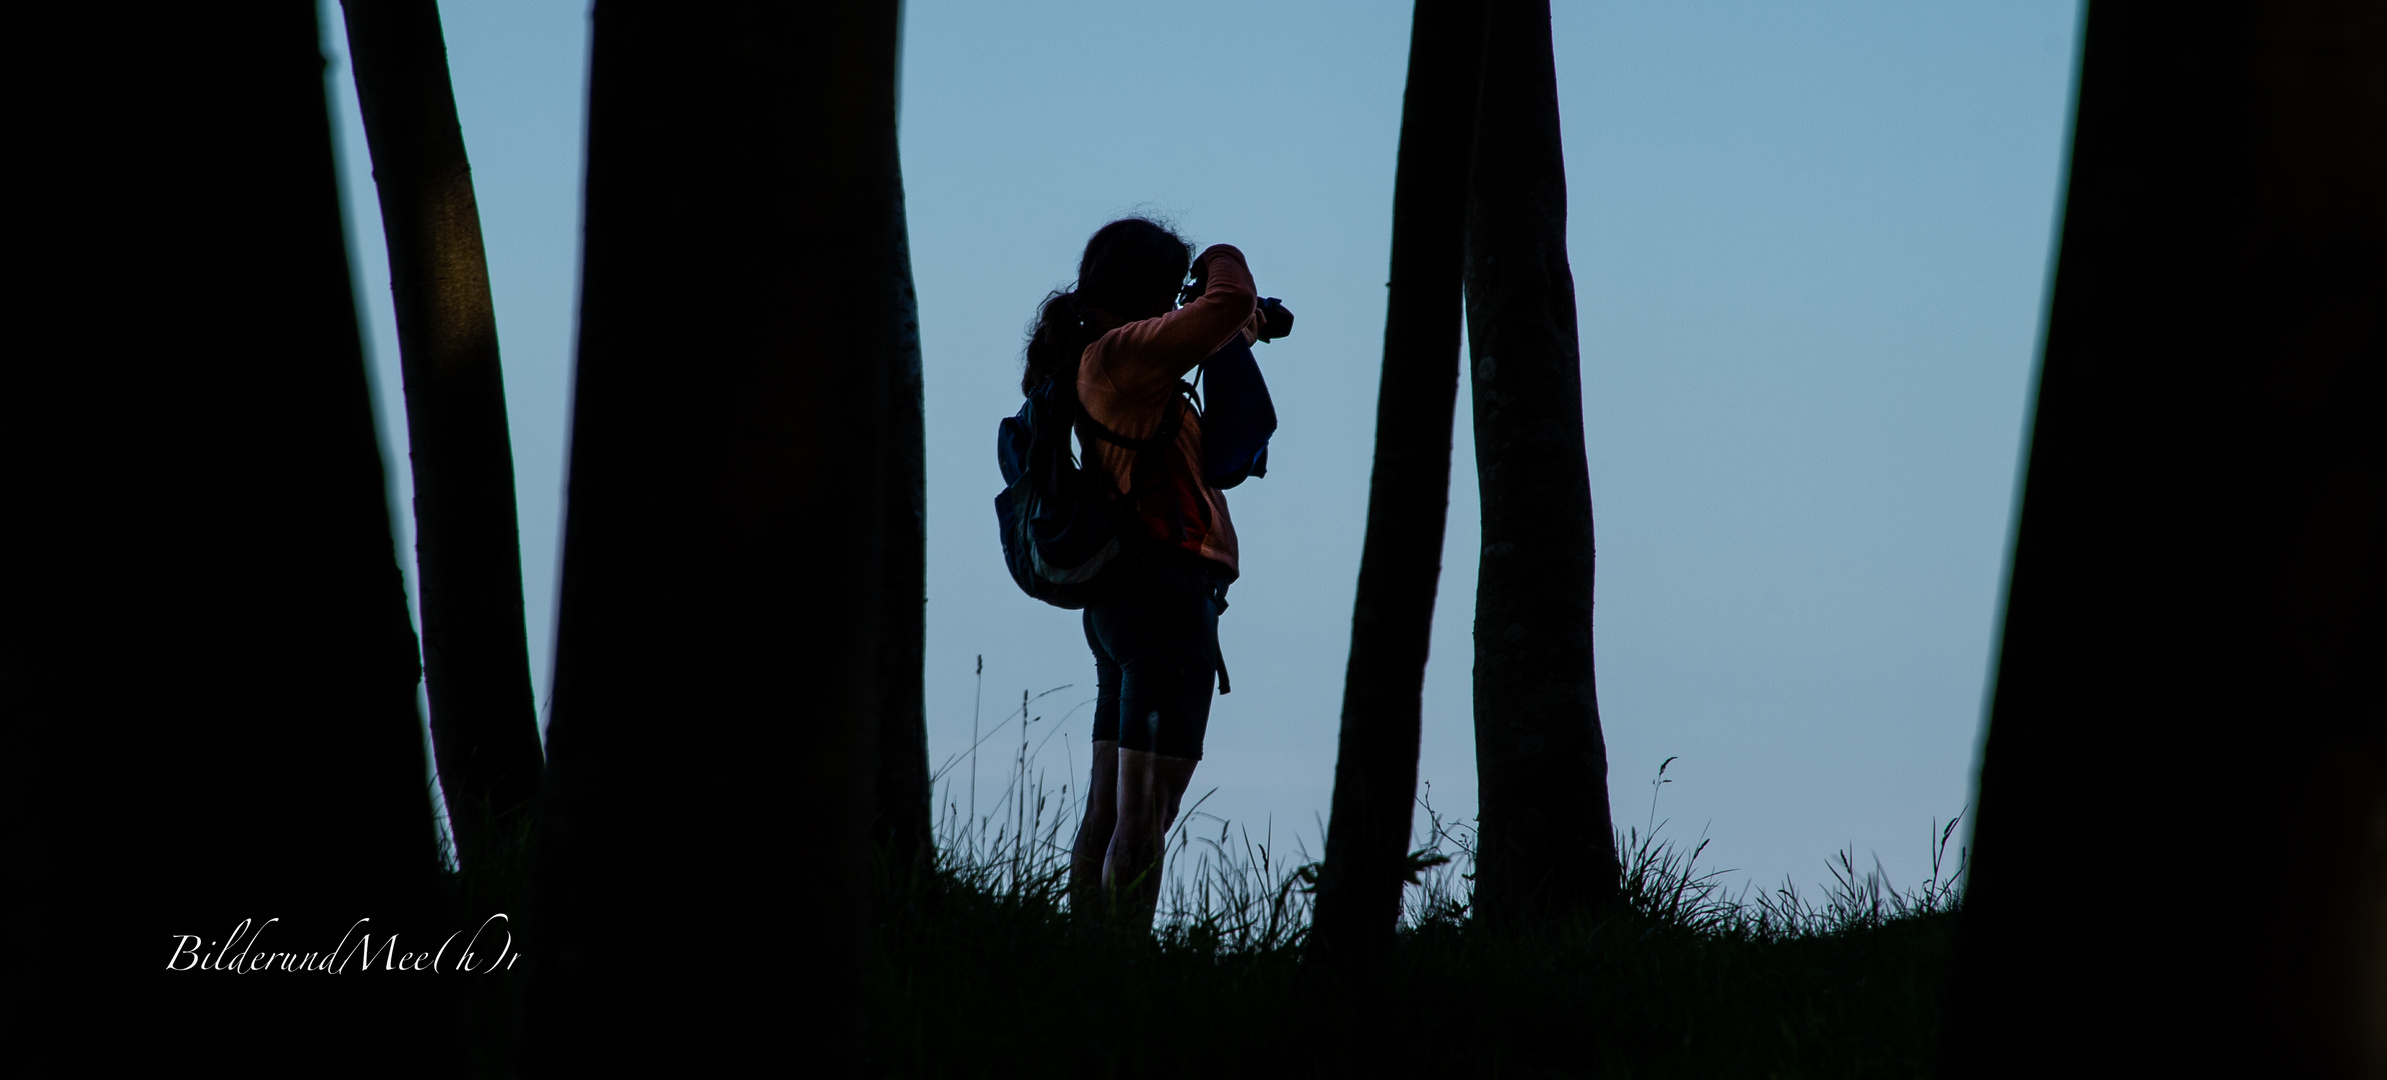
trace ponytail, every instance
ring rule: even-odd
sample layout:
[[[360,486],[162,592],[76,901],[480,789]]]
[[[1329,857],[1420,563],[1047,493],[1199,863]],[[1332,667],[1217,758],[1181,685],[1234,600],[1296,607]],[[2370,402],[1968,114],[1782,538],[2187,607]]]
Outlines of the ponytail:
[[[1075,291],[1054,291],[1041,305],[1028,342],[1021,386],[1023,395],[1032,393],[1037,386],[1051,379],[1060,378],[1068,389],[1074,394],[1077,369],[1081,355],[1094,339],[1080,295]]]

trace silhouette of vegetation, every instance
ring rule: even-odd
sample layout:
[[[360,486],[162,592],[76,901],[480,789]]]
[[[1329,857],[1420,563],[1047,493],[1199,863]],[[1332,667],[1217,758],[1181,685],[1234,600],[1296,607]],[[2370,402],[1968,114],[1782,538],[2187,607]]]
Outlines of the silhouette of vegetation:
[[[1583,430],[1575,292],[1564,239],[1567,201],[1548,0],[1489,0],[1467,228],[1466,300],[1482,525],[1474,637],[1474,724],[1483,830],[1479,909],[1489,919],[1529,919],[1599,907],[1614,897],[1606,754],[1598,711],[1593,654],[1594,535]]]
[[[549,1074],[720,1071],[758,1061],[801,1061],[809,1075],[850,1075],[859,1060],[882,574],[888,387],[905,361],[894,139],[898,5],[883,1],[815,9],[765,4],[703,9],[601,4],[593,12],[582,289],[554,688],[534,893],[525,1068]]]
[[[1392,944],[1358,985],[1302,961],[1312,941],[1310,895],[1319,866],[1301,843],[1264,825],[1256,833],[1192,808],[1177,827],[1158,920],[1149,935],[1074,918],[1068,906],[1068,830],[1079,817],[1073,790],[1051,786],[1033,764],[1076,713],[1046,706],[1060,687],[987,724],[982,748],[1009,761],[979,814],[965,810],[964,751],[938,772],[944,799],[931,866],[878,862],[868,964],[866,1073],[881,1076],[1154,1076],[1420,1074],[1475,1076],[1930,1076],[1965,865],[1953,821],[1933,824],[1931,876],[1900,890],[1846,849],[1827,863],[1829,887],[1812,897],[1791,886],[1731,895],[1699,860],[1706,846],[1660,839],[1668,824],[1656,816],[1618,837],[1617,905],[1603,912],[1527,926],[1481,924],[1469,909],[1475,831],[1420,802],[1428,824]],[[475,1076],[510,1075],[509,982],[491,978],[473,986],[467,1009]],[[503,858],[450,875],[459,918],[512,909],[524,892],[523,835]]]
[[[1482,0],[1420,0],[1415,9],[1395,182],[1392,261],[1369,505],[1356,594],[1325,861],[1320,882],[1317,948],[1321,958],[1361,967],[1390,946],[1399,910],[1417,784],[1422,692],[1445,532],[1457,381],[1468,175],[1483,36]]]
[[[467,803],[456,807],[450,816],[488,815],[483,821],[462,821],[459,827],[487,839],[477,860],[461,860],[445,873],[446,926],[481,939],[465,944],[492,965],[491,970],[456,977],[458,995],[457,1024],[464,1043],[463,1070],[466,1076],[499,1080],[522,1076],[521,1027],[529,971],[518,961],[500,970],[500,957],[520,955],[525,946],[536,845],[536,815],[519,813],[498,815],[481,804]]]
[[[443,1076],[456,1058],[444,983],[422,978],[353,979],[328,995],[318,978],[189,970],[250,920],[251,962],[276,949],[328,949],[362,916],[373,934],[428,935],[439,923],[438,864],[416,692],[419,667],[391,526],[350,274],[315,5],[284,3],[116,12],[49,10],[17,28],[26,41],[106,41],[107,61],[61,74],[57,110],[41,109],[24,261],[35,267],[18,345],[0,369],[0,439],[6,439],[8,572],[0,605],[0,695],[10,743],[0,755],[0,793],[11,813],[7,871],[11,932],[0,1040],[12,1075],[158,1075],[221,1047],[264,1075],[331,1067],[366,1075]]]
[[[435,0],[343,0],[350,58],[387,240],[407,411],[426,693],[442,790],[450,807],[470,807],[449,817],[460,859],[477,858],[514,815],[534,812],[543,765],[527,654],[512,455],[495,323],[476,200],[447,67],[445,44]]]
[[[899,163],[887,162],[897,204],[889,219],[894,257],[889,279],[897,294],[892,309],[895,356],[886,400],[884,522],[882,528],[877,662],[880,674],[876,723],[876,767],[872,842],[882,856],[905,865],[926,866],[933,855],[932,810],[922,680],[925,642],[926,536],[925,446],[921,349]]]
[[[1979,887],[1951,823],[1934,824],[1931,878],[1904,891],[1841,851],[1823,894],[1729,892],[1659,821],[1614,829],[1592,667],[1593,542],[1548,0],[1423,0],[1405,110],[1378,448],[1327,854],[1187,808],[1155,928],[1080,919],[1068,903],[1070,789],[1043,786],[1025,694],[1009,781],[990,809],[933,806],[919,687],[923,540],[920,352],[894,128],[898,6],[595,9],[580,335],[550,756],[531,744],[508,439],[486,268],[436,11],[430,0],[350,0],[350,39],[390,242],[417,480],[432,718],[464,860],[441,873],[414,697],[422,672],[391,532],[341,221],[313,4],[164,8],[25,36],[108,43],[116,101],[70,70],[71,91],[122,128],[88,154],[40,153],[35,309],[69,344],[0,368],[11,570],[0,603],[13,937],[0,1041],[23,1073],[144,1075],[224,1052],[252,1071],[421,1076],[718,1072],[764,1060],[812,1074],[1813,1076],[2255,1074],[2350,1078],[2387,1072],[2387,730],[2377,678],[2387,498],[2381,367],[2387,356],[2387,18],[2343,0],[2094,6],[2088,16],[2067,201],[1982,778]],[[1446,497],[1456,329],[1447,299],[1463,281],[1484,523],[1475,641],[1480,821],[1430,823],[1409,851],[1424,656]],[[528,960],[517,978],[182,979],[160,943],[195,934],[194,961],[260,918],[302,949],[354,925],[414,937],[502,913]],[[2078,892],[2111,876],[2112,848],[2191,872],[2260,851],[2264,881],[2110,916]],[[2281,763],[2283,790],[2249,798],[2218,782],[2254,759]],[[126,317],[124,251],[165,282]]]
[[[2088,6],[2064,212],[1980,785],[1975,893],[1966,910],[1959,1019],[1948,1048],[1949,1075],[2259,1075],[2348,1078],[2387,1076],[2387,714],[2381,690],[2382,553],[2387,544],[2387,116],[2387,19],[2378,5],[2323,0],[2140,5],[2100,2]],[[2208,886],[2117,921],[2046,883],[2110,876],[2114,852],[2082,836],[2130,835],[2132,859]],[[2221,865],[2240,852],[2261,852],[2261,887],[2222,886]],[[2274,779],[2258,789],[2231,782],[2258,761]]]
[[[997,725],[1022,731],[1004,795],[975,818],[948,803],[934,872],[881,878],[873,938],[869,1072],[882,1076],[1553,1075],[1576,1076],[1925,1076],[1932,1070],[1962,869],[1953,822],[1934,830],[1933,877],[1903,892],[1844,852],[1831,864],[1832,885],[1818,898],[1785,886],[1767,894],[1728,896],[1692,849],[1656,838],[1664,823],[1617,838],[1626,860],[1611,868],[1620,902],[1602,913],[1498,927],[1474,920],[1467,901],[1473,830],[1434,815],[1394,940],[1364,980],[1348,981],[1301,961],[1311,942],[1305,890],[1318,870],[1299,846],[1195,812],[1171,839],[1176,852],[1158,924],[1149,936],[1072,919],[1066,904],[1070,792],[1044,787],[1027,769],[1031,732],[1024,710]]]

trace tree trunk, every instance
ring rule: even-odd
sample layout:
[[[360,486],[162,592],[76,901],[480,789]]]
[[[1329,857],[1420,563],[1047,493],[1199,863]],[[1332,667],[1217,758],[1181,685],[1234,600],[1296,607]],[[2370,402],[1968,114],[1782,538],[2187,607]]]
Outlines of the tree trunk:
[[[1491,0],[1475,144],[1467,241],[1466,292],[1483,539],[1475,624],[1474,696],[1480,808],[1476,912],[1495,922],[1598,906],[1616,893],[1616,861],[1607,799],[1605,751],[1595,692],[1593,640],[1594,537],[1583,435],[1574,287],[1565,247],[1566,191],[1547,0]]]
[[[509,831],[512,819],[535,808],[542,762],[527,652],[511,451],[497,338],[477,208],[448,72],[439,14],[434,0],[343,0],[351,61],[371,154],[389,253],[411,448],[425,675],[434,748],[460,858],[468,862]]]
[[[2380,552],[2387,551],[2387,388],[2387,22],[2376,5],[2330,2],[2124,4],[2099,1],[2088,12],[2063,225],[1980,787],[1945,1069],[1951,1076],[2172,1075],[2387,1076],[2387,716],[2382,716]]]
[[[555,686],[539,842],[528,1051],[536,1073],[744,1071],[760,1060],[833,1076],[857,1073],[875,710],[888,385],[903,357],[894,218],[900,211],[894,154],[897,6],[890,2],[807,9],[756,3],[698,9],[606,1],[594,12],[583,287]]]
[[[54,104],[19,132],[34,207],[15,249],[32,274],[0,381],[0,458],[7,552],[0,608],[0,709],[9,734],[0,769],[11,834],[6,858],[11,930],[0,1043],[17,1075],[157,1075],[226,1049],[261,1076],[330,1070],[413,1076],[453,1074],[461,1065],[442,978],[384,971],[378,951],[394,933],[401,953],[435,949],[445,932],[416,689],[419,667],[396,556],[349,269],[314,4],[287,2],[120,12],[44,10],[15,28],[28,42],[108,41],[108,62],[55,67]],[[370,975],[352,953],[344,976],[250,970],[274,953],[332,952],[352,927],[378,950]]]
[[[925,486],[921,351],[898,162],[889,168],[897,202],[890,222],[895,259],[889,273],[896,292],[893,314],[896,349],[887,401],[885,522],[883,527],[878,666],[880,675],[873,841],[891,870],[923,870],[933,857],[932,809],[923,698],[925,587]]]
[[[1469,164],[1484,36],[1483,0],[1419,0],[1415,7],[1394,196],[1392,260],[1370,500],[1355,605],[1329,834],[1310,944],[1315,954],[1331,963],[1361,967],[1389,947],[1397,926],[1415,808],[1422,693],[1445,530],[1458,364]]]

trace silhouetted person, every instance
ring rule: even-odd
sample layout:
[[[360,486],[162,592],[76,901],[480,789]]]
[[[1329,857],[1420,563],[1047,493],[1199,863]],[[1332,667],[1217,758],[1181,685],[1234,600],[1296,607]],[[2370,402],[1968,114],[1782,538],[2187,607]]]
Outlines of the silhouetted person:
[[[1098,681],[1087,810],[1072,852],[1072,903],[1081,912],[1105,910],[1114,902],[1133,925],[1147,927],[1156,904],[1163,843],[1202,752],[1214,679],[1224,679],[1216,629],[1228,586],[1238,574],[1238,547],[1224,495],[1203,478],[1203,426],[1182,389],[1182,378],[1239,333],[1256,338],[1260,329],[1255,288],[1241,251],[1216,244],[1191,262],[1200,293],[1180,308],[1176,303],[1187,274],[1190,245],[1166,227],[1139,217],[1104,225],[1087,243],[1074,287],[1047,298],[1027,348],[1023,393],[1054,380],[1072,388],[1084,415],[1078,432],[1088,468],[1119,503],[1123,552],[1104,569],[1082,618]]]

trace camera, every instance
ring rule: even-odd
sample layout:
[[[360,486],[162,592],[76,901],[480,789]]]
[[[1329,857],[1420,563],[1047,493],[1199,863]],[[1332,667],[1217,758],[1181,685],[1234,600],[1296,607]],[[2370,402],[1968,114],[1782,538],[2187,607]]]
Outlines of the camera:
[[[1258,337],[1259,341],[1266,342],[1289,335],[1295,317],[1277,297],[1263,297],[1258,301],[1262,324]],[[1177,301],[1179,305],[1187,304],[1200,297],[1206,291],[1207,279],[1196,277],[1181,286]]]
[[[1266,342],[1289,335],[1295,318],[1278,298],[1266,297],[1258,301],[1262,324],[1258,337],[1259,341]]]

